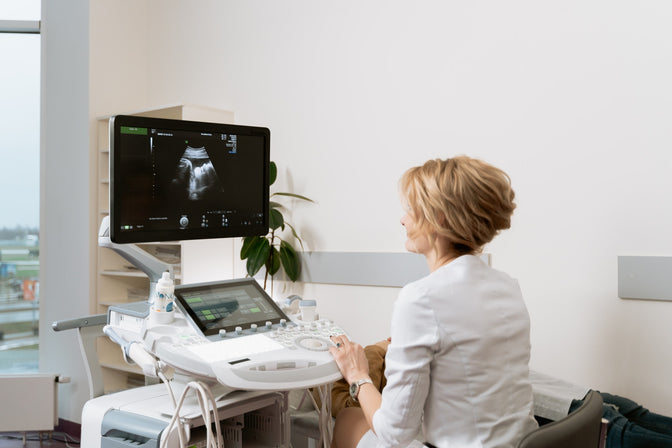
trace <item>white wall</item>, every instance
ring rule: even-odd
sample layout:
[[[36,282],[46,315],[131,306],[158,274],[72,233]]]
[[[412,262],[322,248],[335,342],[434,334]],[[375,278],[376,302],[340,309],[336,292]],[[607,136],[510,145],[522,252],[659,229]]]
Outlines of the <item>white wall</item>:
[[[272,132],[272,158],[279,163],[282,187],[314,198],[318,205],[297,205],[293,218],[306,237],[310,251],[401,251],[404,243],[395,183],[405,168],[431,158],[463,153],[483,158],[505,169],[512,177],[519,204],[511,230],[501,235],[489,248],[495,265],[520,279],[533,321],[533,367],[593,387],[628,395],[657,410],[672,414],[672,358],[663,354],[672,352],[672,303],[623,301],[617,297],[616,259],[623,254],[672,255],[672,212],[667,195],[672,191],[671,115],[672,43],[672,5],[662,0],[637,2],[588,0],[555,3],[527,1],[444,2],[367,1],[316,2],[311,0],[269,1],[201,1],[197,6],[174,0],[150,0],[149,104],[194,103],[234,110],[239,123],[269,126]],[[377,320],[386,321],[396,290],[310,285],[301,290],[320,299],[321,307],[363,339],[378,339],[386,324],[370,321],[372,303],[383,308]]]
[[[430,158],[466,154],[484,158],[511,173],[519,204],[512,227],[487,248],[495,266],[520,279],[533,322],[533,367],[566,379],[635,398],[655,410],[672,414],[672,369],[671,304],[617,299],[616,255],[672,255],[672,215],[666,193],[672,191],[670,107],[672,69],[670,24],[672,5],[662,0],[635,2],[594,0],[572,0],[554,4],[531,1],[444,2],[436,0],[410,3],[393,0],[318,2],[309,0],[201,1],[197,3],[174,0],[121,1],[114,5],[91,1],[91,117],[99,114],[178,103],[199,104],[235,111],[237,122],[271,127],[272,157],[280,165],[279,187],[315,198],[317,205],[296,204],[292,218],[312,251],[402,251],[404,239],[395,184],[405,168]],[[386,336],[396,289],[326,285],[292,285],[293,290],[319,299],[321,311],[343,324],[364,344]]]
[[[128,113],[146,108],[147,102],[148,76],[148,32],[147,27],[148,13],[146,3],[129,0],[111,2],[90,1],[90,118],[92,122],[98,117],[121,113]],[[96,129],[92,126],[91,135],[92,148],[97,141]]]

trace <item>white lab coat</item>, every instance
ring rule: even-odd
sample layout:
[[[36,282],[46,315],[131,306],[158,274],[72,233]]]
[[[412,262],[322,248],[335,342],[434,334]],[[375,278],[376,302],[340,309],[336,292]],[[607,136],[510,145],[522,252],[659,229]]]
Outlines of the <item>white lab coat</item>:
[[[514,447],[523,436],[537,427],[533,414],[533,398],[528,366],[530,354],[529,317],[517,281],[505,274],[491,268],[477,257],[468,255],[458,258],[422,279],[403,287],[395,304],[391,327],[391,341],[386,358],[386,386],[383,392],[381,408],[374,414],[373,425],[377,436],[367,435],[360,445],[367,445],[375,439],[375,446],[409,446],[422,427],[424,440],[438,447]]]

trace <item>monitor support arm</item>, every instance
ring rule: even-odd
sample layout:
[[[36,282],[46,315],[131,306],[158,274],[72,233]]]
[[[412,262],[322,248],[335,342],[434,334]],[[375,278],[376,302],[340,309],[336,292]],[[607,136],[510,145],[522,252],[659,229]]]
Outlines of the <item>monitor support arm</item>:
[[[150,281],[150,297],[155,289],[158,281],[162,277],[163,272],[168,271],[174,280],[173,266],[160,260],[134,244],[118,244],[111,241],[110,237],[109,220],[109,215],[103,218],[99,231],[98,240],[98,246],[112,249],[147,275]]]

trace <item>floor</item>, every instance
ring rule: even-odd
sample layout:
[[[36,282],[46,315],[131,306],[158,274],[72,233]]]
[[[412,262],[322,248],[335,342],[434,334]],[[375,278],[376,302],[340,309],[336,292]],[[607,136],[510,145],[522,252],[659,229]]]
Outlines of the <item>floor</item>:
[[[46,448],[78,448],[80,443],[66,434],[61,432],[47,433],[42,433],[42,439],[40,442],[40,434],[36,432],[29,432],[25,434],[26,442],[24,445],[24,433],[14,432],[2,432],[0,435],[0,448],[19,448],[23,447],[30,448],[35,448],[39,447]]]

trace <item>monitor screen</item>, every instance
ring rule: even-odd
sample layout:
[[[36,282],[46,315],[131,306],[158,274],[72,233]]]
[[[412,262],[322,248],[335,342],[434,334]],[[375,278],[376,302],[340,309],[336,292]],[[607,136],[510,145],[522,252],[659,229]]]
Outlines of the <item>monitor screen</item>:
[[[113,243],[134,243],[261,235],[268,233],[270,141],[270,133],[267,128],[247,126],[118,115],[110,119],[110,237]]]
[[[253,278],[187,285],[180,285],[175,287],[175,297],[181,309],[187,313],[202,332],[206,336],[219,334],[219,330],[234,331],[238,325],[247,330],[253,323],[262,328],[269,321],[273,324],[279,324],[281,319],[289,320],[276,304]]]

